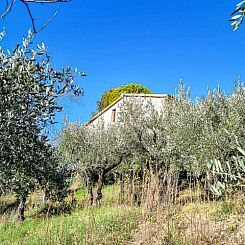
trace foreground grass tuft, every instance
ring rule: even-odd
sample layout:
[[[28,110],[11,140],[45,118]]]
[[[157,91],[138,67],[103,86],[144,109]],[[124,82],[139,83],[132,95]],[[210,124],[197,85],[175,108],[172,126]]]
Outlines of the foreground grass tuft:
[[[0,244],[43,244],[122,244],[131,238],[132,232],[138,224],[136,222],[138,213],[138,209],[131,207],[116,207],[112,208],[89,208],[75,212],[70,215],[62,215],[62,216],[45,219],[28,220],[22,223],[12,222],[8,222],[0,225]]]

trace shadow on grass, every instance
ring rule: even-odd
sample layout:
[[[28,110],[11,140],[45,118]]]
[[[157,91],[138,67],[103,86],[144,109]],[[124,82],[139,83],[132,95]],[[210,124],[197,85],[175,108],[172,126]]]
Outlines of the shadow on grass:
[[[1,215],[6,213],[11,212],[17,209],[18,205],[18,201],[15,199],[11,199],[13,200],[4,201],[0,200],[0,213]]]
[[[51,204],[46,204],[42,205],[34,212],[28,217],[35,218],[42,218],[47,217],[58,216],[62,214],[71,214],[71,213],[74,208],[71,204],[67,203],[53,203]]]

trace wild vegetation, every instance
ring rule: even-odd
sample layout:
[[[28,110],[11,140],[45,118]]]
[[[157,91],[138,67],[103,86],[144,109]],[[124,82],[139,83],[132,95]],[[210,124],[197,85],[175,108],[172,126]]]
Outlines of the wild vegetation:
[[[98,126],[87,126],[69,124],[63,130],[60,140],[60,150],[66,162],[72,162],[77,165],[78,174],[84,181],[84,185],[89,188],[90,198],[90,204],[94,204],[93,186],[96,186],[96,192],[95,199],[100,206],[102,196],[101,187],[107,182],[117,182],[120,186],[119,203],[124,204],[136,205],[142,207],[144,220],[155,220],[158,226],[162,225],[163,220],[170,222],[171,230],[168,226],[163,229],[166,233],[162,238],[168,245],[165,235],[174,235],[175,239],[181,239],[176,244],[192,244],[207,238],[200,233],[193,240],[189,234],[168,234],[173,229],[177,229],[178,224],[172,220],[179,218],[175,215],[176,209],[185,210],[179,204],[197,203],[207,211],[207,218],[212,205],[218,206],[214,213],[220,208],[229,214],[233,206],[227,198],[234,197],[235,193],[242,193],[244,184],[245,159],[244,144],[245,136],[244,119],[245,89],[242,83],[238,82],[229,96],[219,89],[209,91],[207,96],[202,99],[198,98],[193,101],[185,87],[181,84],[176,95],[167,99],[160,110],[156,110],[152,104],[145,105],[137,100],[132,99],[124,104],[120,109],[119,122],[112,125],[108,128],[104,128],[103,123]],[[158,220],[158,213],[160,209],[167,216]],[[179,219],[188,226],[194,225],[183,217]],[[220,241],[213,237],[208,239],[210,244]],[[202,222],[198,226],[211,221],[208,219]],[[200,213],[196,215],[202,215],[203,210],[197,208]],[[154,224],[150,223],[150,231]],[[243,234],[241,239],[245,239]]]
[[[79,95],[81,90],[71,84],[75,73],[68,69],[60,73],[52,68],[43,60],[41,64],[35,59],[34,53],[43,54],[43,52],[31,51],[24,46],[18,48],[8,58],[3,52],[3,62],[0,94],[4,103],[1,106],[1,153],[0,242],[4,244],[111,244],[217,244],[227,241],[231,244],[243,244],[245,239],[244,229],[245,224],[236,220],[245,216],[244,209],[243,187],[245,180],[245,117],[245,88],[242,82],[236,83],[230,96],[219,89],[209,91],[206,97],[193,100],[184,86],[180,85],[177,94],[166,99],[161,108],[155,108],[152,104],[131,98],[121,106],[118,121],[106,129],[102,123],[97,126],[86,126],[68,123],[59,136],[57,145],[52,145],[47,141],[46,127],[54,122],[55,113],[60,111],[56,98],[67,92]],[[21,223],[16,222],[15,211],[19,220],[27,220]],[[4,96],[9,90],[9,97]]]

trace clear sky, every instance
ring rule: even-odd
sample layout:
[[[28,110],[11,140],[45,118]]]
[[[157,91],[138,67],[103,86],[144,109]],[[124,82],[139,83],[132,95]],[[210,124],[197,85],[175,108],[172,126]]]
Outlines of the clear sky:
[[[83,122],[89,119],[92,112],[96,112],[96,102],[104,92],[111,88],[132,82],[140,83],[156,93],[174,93],[179,80],[183,79],[191,89],[192,97],[206,95],[207,89],[219,86],[230,93],[233,85],[233,80],[241,76],[242,80],[245,75],[245,22],[237,31],[233,32],[229,22],[230,14],[239,0],[177,0],[173,1],[157,0],[72,0],[72,2],[62,4],[58,16],[40,33],[36,36],[35,43],[43,42],[48,46],[49,54],[53,57],[52,64],[56,67],[71,65],[85,71],[88,76],[79,81],[80,86],[84,88],[84,95],[79,102],[62,101],[66,108],[63,115],[67,114],[70,120]],[[19,2],[7,17],[1,21],[1,27],[7,27],[7,36],[1,44],[8,48],[13,48],[27,32],[31,24],[24,8]],[[38,24],[41,25],[43,17],[48,16],[55,8],[54,4],[47,5],[31,5]]]

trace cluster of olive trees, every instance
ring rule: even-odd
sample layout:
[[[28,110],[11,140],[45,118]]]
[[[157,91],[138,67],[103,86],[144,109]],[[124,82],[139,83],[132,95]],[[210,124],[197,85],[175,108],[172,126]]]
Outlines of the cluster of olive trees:
[[[75,125],[70,125],[64,129],[60,146],[64,156],[71,161],[77,162],[81,172],[86,174],[87,178],[95,173],[98,175],[97,188],[97,200],[101,199],[101,188],[104,182],[105,175],[111,171],[115,170],[128,178],[132,178],[136,176],[137,182],[143,182],[148,176],[156,175],[164,186],[168,181],[165,176],[175,176],[178,180],[174,182],[178,187],[186,188],[188,181],[197,182],[204,188],[219,196],[236,187],[241,187],[245,181],[245,158],[244,154],[245,132],[245,115],[245,92],[243,84],[238,83],[229,97],[219,89],[213,91],[209,91],[207,96],[202,99],[191,100],[188,91],[181,85],[176,96],[170,97],[163,103],[160,109],[155,108],[153,104],[141,100],[131,99],[120,106],[119,122],[107,128],[100,125],[96,127]]]
[[[179,184],[184,184],[188,178],[194,178],[204,187],[211,190],[213,194],[220,196],[233,187],[240,187],[244,185],[244,142],[245,138],[244,115],[245,90],[243,85],[240,83],[235,87],[231,96],[227,96],[219,89],[209,92],[205,98],[192,101],[182,85],[180,86],[178,94],[164,103],[161,111],[156,111],[152,105],[143,106],[136,102],[124,106],[121,115],[121,121],[124,126],[124,133],[130,136],[131,141],[128,141],[134,154],[140,157],[144,156],[147,167],[152,171],[163,173],[162,180],[167,172],[178,173],[179,177]]]

